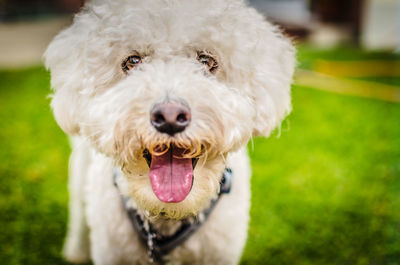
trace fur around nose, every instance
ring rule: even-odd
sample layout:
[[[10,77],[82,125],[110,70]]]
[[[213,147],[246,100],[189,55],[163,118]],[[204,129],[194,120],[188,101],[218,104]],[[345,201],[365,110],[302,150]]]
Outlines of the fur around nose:
[[[172,136],[177,133],[184,131],[189,124],[191,120],[191,114],[190,109],[186,106],[180,103],[176,102],[166,102],[155,105],[151,111],[150,116],[152,126],[158,131],[162,133],[166,133]]]

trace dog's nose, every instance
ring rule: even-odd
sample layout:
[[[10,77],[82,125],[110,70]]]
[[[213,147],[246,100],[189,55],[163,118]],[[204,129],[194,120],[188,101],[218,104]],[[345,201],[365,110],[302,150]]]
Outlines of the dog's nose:
[[[177,133],[181,132],[190,124],[191,116],[190,109],[186,106],[180,103],[176,102],[167,102],[165,103],[161,103],[154,106],[150,114],[151,116],[151,123],[158,131],[162,133],[166,133],[172,136]]]

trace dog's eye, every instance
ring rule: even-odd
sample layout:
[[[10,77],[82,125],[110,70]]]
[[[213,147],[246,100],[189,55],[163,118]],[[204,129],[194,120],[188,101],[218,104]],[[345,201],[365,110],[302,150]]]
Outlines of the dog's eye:
[[[130,70],[134,68],[142,62],[142,58],[138,55],[133,55],[129,56],[123,61],[121,65],[122,69],[124,72],[128,72]]]
[[[209,72],[214,73],[218,68],[218,63],[216,59],[208,52],[204,51],[201,51],[197,52],[197,59],[200,63],[205,65]]]

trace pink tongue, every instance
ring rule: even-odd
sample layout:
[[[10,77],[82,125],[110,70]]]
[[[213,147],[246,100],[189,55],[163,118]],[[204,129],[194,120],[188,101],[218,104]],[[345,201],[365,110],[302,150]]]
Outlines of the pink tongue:
[[[183,149],[175,148],[171,147],[166,153],[160,156],[152,156],[152,159],[149,173],[153,191],[160,201],[170,203],[175,203],[183,201],[187,196],[191,190],[193,174],[192,163],[191,158],[182,158]]]

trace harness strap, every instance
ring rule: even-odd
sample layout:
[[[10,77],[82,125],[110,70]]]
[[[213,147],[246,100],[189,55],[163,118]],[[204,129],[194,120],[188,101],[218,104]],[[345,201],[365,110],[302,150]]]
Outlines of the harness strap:
[[[131,199],[121,195],[122,200],[127,214],[134,229],[137,233],[142,243],[147,249],[150,262],[156,262],[159,264],[165,264],[164,256],[168,254],[177,247],[184,243],[191,235],[195,233],[208,218],[218,202],[222,194],[230,192],[233,174],[231,168],[226,168],[223,173],[220,185],[220,191],[216,199],[211,200],[210,205],[207,209],[203,210],[197,217],[191,217],[181,220],[181,226],[172,236],[164,236],[154,229],[149,221],[138,212],[138,210],[129,206],[129,200]],[[117,177],[123,173],[119,170],[114,170],[114,185],[118,188],[116,180]]]

